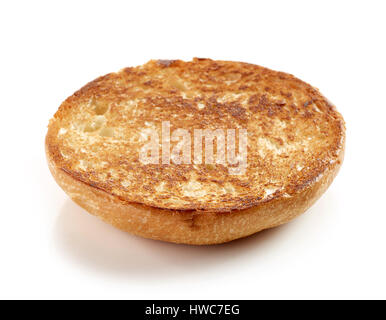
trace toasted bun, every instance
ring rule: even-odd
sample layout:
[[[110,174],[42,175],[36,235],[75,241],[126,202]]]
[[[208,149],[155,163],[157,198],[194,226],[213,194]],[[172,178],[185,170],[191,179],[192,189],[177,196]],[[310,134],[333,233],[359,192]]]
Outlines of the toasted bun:
[[[244,63],[195,59],[190,62],[165,60],[151,61],[142,66],[126,69],[96,79],[65,100],[50,123],[46,139],[46,152],[50,170],[57,182],[73,200],[88,211],[122,230],[148,238],[186,244],[212,244],[230,241],[289,221],[309,208],[328,187],[336,175],[343,160],[345,135],[343,119],[333,106],[314,88],[291,75]],[[171,131],[180,127],[191,132],[195,129],[248,129],[248,154],[246,170],[237,175],[229,174],[230,164],[209,164],[142,164],[138,154],[147,141],[142,137],[143,130],[152,129],[160,132],[162,121],[170,121]]]

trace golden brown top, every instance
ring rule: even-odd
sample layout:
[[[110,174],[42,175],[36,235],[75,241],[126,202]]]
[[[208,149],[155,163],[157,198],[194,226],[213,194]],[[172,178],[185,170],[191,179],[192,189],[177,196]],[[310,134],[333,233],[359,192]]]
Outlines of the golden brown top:
[[[195,58],[190,62],[166,60],[151,61],[142,66],[124,69],[117,73],[108,74],[91,82],[64,101],[50,123],[46,141],[49,156],[53,158],[57,167],[83,182],[114,195],[123,201],[134,202],[156,207],[181,210],[226,211],[251,207],[278,197],[289,197],[309,186],[337,161],[344,144],[344,122],[339,113],[316,89],[289,74],[274,71],[251,64]],[[144,134],[148,130],[155,130],[161,134],[162,121],[170,121],[171,132],[178,128],[186,129],[193,135],[193,129],[238,129],[248,129],[247,167],[243,175],[233,175],[229,173],[229,164],[161,164],[142,164],[139,158],[139,151],[148,141]],[[171,141],[172,149],[179,141]]]

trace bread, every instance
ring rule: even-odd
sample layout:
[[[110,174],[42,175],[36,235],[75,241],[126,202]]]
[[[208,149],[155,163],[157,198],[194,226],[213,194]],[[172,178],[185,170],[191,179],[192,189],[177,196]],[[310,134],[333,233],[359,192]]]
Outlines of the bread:
[[[66,99],[50,121],[46,138],[46,153],[50,170],[59,185],[73,200],[89,212],[120,229],[147,238],[185,244],[217,244],[247,236],[264,229],[274,227],[289,221],[309,208],[329,186],[340,168],[344,153],[345,128],[343,119],[334,106],[314,88],[291,75],[246,63],[194,58],[190,63],[178,60],[153,60],[139,67],[129,68],[97,78]],[[154,157],[158,162],[144,163],[141,159],[141,152],[149,141],[152,132],[162,132],[164,123],[169,124],[172,135],[181,128],[192,137],[189,149],[192,155],[190,163],[188,157],[183,158],[177,146],[180,140],[173,138],[169,149],[172,153],[169,163],[163,161],[165,145],[159,140],[161,150]],[[246,161],[243,166],[241,152],[235,162],[219,161],[223,152],[220,138],[213,140],[214,159],[205,153],[209,143],[204,139],[197,151],[193,142],[197,129],[222,130],[229,145],[228,132],[234,129],[236,153],[242,144],[241,133],[247,132]],[[201,162],[195,156],[200,147],[203,154]]]

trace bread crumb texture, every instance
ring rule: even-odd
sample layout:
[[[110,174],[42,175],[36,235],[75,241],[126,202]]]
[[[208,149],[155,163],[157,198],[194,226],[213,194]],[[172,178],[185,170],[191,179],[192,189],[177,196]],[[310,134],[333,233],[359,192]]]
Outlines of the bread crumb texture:
[[[333,105],[320,94],[318,90],[289,74],[274,71],[252,64],[196,58],[189,62],[177,60],[152,60],[141,66],[129,68],[103,76],[91,82],[64,101],[50,122],[46,142],[47,152],[55,167],[77,180],[127,203],[143,204],[152,207],[176,210],[192,210],[208,212],[221,212],[246,209],[274,199],[291,197],[305,190],[320,179],[326,171],[340,164],[344,141],[344,121]],[[171,131],[180,128],[187,129],[193,137],[193,129],[248,129],[248,154],[246,171],[241,175],[229,175],[227,164],[160,164],[142,164],[139,159],[139,151],[148,142],[144,137],[144,129],[154,129],[161,133],[162,121],[170,121]]]

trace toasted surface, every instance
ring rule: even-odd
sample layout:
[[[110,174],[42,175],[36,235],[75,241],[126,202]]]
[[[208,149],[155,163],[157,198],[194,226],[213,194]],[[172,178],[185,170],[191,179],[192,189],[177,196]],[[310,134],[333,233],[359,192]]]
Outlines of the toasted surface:
[[[277,199],[290,199],[312,187],[328,172],[335,172],[342,159],[344,143],[344,121],[335,108],[314,88],[291,75],[244,63],[195,59],[191,62],[175,61],[151,61],[142,66],[124,69],[119,72],[106,75],[91,82],[64,101],[50,123],[46,141],[47,154],[52,166],[79,182],[114,197],[123,203],[144,205],[155,208],[179,210],[194,210],[206,212],[222,212],[236,210],[245,210]],[[227,165],[186,164],[182,165],[142,164],[139,160],[139,151],[147,141],[143,137],[143,130],[155,128],[160,133],[162,121],[170,121],[172,131],[177,128],[192,129],[245,128],[248,132],[248,155],[246,172],[241,175],[229,175]]]

